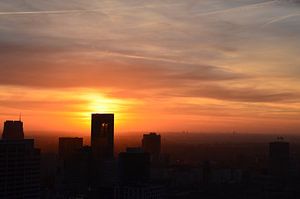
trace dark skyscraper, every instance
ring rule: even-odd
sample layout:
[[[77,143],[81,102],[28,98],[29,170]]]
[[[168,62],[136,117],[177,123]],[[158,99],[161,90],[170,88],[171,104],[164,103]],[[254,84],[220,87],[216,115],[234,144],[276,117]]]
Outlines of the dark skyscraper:
[[[146,182],[149,180],[150,176],[150,154],[145,152],[140,148],[127,148],[127,152],[121,152],[119,155],[118,164],[119,162],[119,176],[121,183],[135,183]]]
[[[4,124],[3,132],[2,137],[2,139],[9,140],[17,140],[24,139],[23,124],[23,122],[21,121],[6,121]]]
[[[34,147],[34,139],[21,139],[24,137],[23,130],[23,123],[20,121],[6,121],[4,125],[3,138],[0,142],[0,198],[16,198],[31,199],[40,198],[40,150],[35,148]]]
[[[164,197],[163,191],[163,187],[155,184],[151,182],[150,177],[150,154],[144,151],[140,148],[127,148],[127,151],[119,154],[118,162],[119,176],[119,183],[115,186],[114,197],[116,199],[163,199]]]
[[[150,153],[152,160],[155,159],[156,161],[159,157],[161,150],[161,136],[155,133],[151,133],[147,134],[144,134],[143,136],[142,143],[142,147],[144,151]]]
[[[271,142],[269,145],[269,166],[270,172],[272,175],[279,176],[285,176],[288,174],[289,170],[290,149],[290,146],[288,142],[283,141],[283,139],[281,138],[277,140],[279,141]]]
[[[91,131],[91,145],[92,149],[93,157],[97,159],[112,159],[114,156],[114,114],[92,114]]]
[[[90,155],[90,147],[83,147],[83,138],[73,137],[59,137],[59,170],[62,173],[59,173],[63,183],[61,189],[64,194],[68,195],[68,198],[76,198],[76,195],[79,194],[85,193],[89,184],[90,174],[91,170],[90,166],[91,164]]]
[[[64,159],[68,158],[72,156],[80,150],[83,146],[83,138],[76,138],[64,137],[60,137],[59,140],[59,157],[63,159]]]

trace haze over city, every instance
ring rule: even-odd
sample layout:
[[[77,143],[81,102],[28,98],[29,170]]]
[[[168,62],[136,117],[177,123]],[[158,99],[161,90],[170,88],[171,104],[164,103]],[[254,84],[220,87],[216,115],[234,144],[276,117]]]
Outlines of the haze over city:
[[[6,0],[0,0],[0,198],[11,199],[210,199],[300,199],[300,0]]]
[[[299,1],[295,0],[203,0],[199,1],[193,0],[182,1],[176,0],[128,0],[101,1],[93,0],[49,0],[45,1],[33,0],[0,1],[0,114],[1,126],[6,119],[18,119],[20,112],[26,124],[26,131],[45,132],[62,132],[89,135],[91,112],[115,113],[117,132],[159,131],[164,132],[230,132],[235,131],[249,133],[297,133],[300,129],[299,123],[300,99],[299,91],[300,59],[300,16]]]

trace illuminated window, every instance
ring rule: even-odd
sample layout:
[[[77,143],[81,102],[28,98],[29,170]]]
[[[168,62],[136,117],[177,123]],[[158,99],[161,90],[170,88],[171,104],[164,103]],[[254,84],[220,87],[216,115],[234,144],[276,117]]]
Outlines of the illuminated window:
[[[108,124],[107,123],[103,123],[102,122],[101,127],[108,127]]]

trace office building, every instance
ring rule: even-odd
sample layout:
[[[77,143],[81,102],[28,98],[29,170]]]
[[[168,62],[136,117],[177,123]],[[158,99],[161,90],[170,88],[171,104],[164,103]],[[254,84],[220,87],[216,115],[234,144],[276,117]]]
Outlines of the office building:
[[[2,139],[9,140],[9,139],[14,140],[20,140],[24,139],[23,124],[23,122],[21,121],[5,121],[3,130]]]
[[[90,185],[92,179],[90,179],[96,175],[92,169],[92,165],[91,148],[88,146],[84,146],[70,154],[72,155],[66,157],[63,161],[60,171],[61,182],[60,186],[59,191],[65,198],[80,198],[79,195],[86,195],[89,193]]]
[[[15,199],[15,198],[30,199],[35,199],[40,198],[40,150],[35,148],[34,147],[34,139],[20,139],[24,136],[23,131],[23,123],[20,121],[16,122],[8,121],[4,125],[3,138],[0,142],[0,198]]]
[[[60,137],[59,140],[59,155],[60,159],[67,159],[75,154],[79,150],[83,147],[83,138],[73,137],[75,138],[67,137]]]
[[[114,155],[114,114],[92,114],[91,131],[91,143],[93,158],[96,159],[113,159]]]
[[[88,167],[84,168],[82,168],[82,162],[81,157],[82,159],[81,151],[83,148],[83,138],[80,138],[62,137],[60,138],[59,139],[59,146],[58,150],[59,154],[59,168],[61,172],[62,177],[65,188],[63,189],[68,190],[72,190],[72,191],[76,190],[80,187],[82,187],[82,182],[84,182],[84,173],[85,169],[88,169]]]
[[[137,185],[119,185],[115,187],[114,194],[114,199],[161,199],[166,198],[163,196],[165,196],[163,187],[158,185],[144,184],[141,184]]]
[[[145,152],[140,148],[127,148],[127,152],[121,152],[119,155],[118,161],[119,167],[119,179],[121,183],[128,183],[147,182],[150,178],[150,154]]]
[[[276,176],[280,176],[282,177],[287,175],[289,171],[290,151],[290,147],[289,143],[284,141],[283,138],[278,138],[278,140],[269,144],[269,166],[270,174]]]
[[[161,149],[161,136],[155,133],[150,133],[148,134],[144,134],[143,136],[142,143],[142,147],[144,151],[149,153],[151,156],[152,161],[154,159],[158,160],[160,155]]]

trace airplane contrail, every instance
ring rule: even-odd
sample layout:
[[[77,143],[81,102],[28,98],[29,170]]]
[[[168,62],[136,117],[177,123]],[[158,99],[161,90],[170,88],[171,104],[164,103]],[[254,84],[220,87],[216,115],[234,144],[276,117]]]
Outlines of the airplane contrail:
[[[145,56],[139,55],[135,55],[123,53],[116,52],[110,51],[102,51],[104,52],[97,52],[103,56],[114,56],[126,58],[138,59],[143,60],[154,61],[158,61],[167,63],[182,64],[190,65],[197,64],[192,62],[188,62],[181,60],[172,59],[157,57]]]
[[[277,0],[273,0],[269,1],[260,3],[258,3],[242,6],[231,8],[220,10],[213,11],[209,12],[200,13],[195,15],[196,17],[203,16],[215,15],[216,14],[229,13],[233,11],[238,11],[244,9],[251,9],[256,8],[260,6],[268,5],[273,4],[279,1]]]
[[[279,17],[274,18],[264,24],[263,27],[267,26],[274,23],[282,21],[286,19],[298,16],[300,16],[300,13],[294,13],[292,14],[291,14]]]
[[[126,7],[122,8],[108,8],[98,9],[85,9],[67,10],[53,10],[35,11],[10,11],[0,12],[0,15],[26,15],[45,14],[60,14],[79,13],[85,13],[102,12],[103,14],[108,11],[125,10],[139,9],[150,8],[154,8],[163,6],[164,7],[170,7],[170,5],[163,5],[159,6],[151,5],[145,5],[143,6]],[[175,6],[182,5],[182,3],[178,4],[180,3],[174,4],[176,3],[172,4],[171,5],[171,6]]]
[[[22,11],[6,12],[0,12],[0,15],[23,15],[34,14],[32,15],[37,14],[63,14],[74,13],[78,13],[95,12],[101,12],[103,11],[99,9],[96,9],[92,10],[58,10],[42,11]]]
[[[113,11],[117,9],[87,9],[89,10],[81,9],[77,9],[75,10],[54,10],[34,11],[12,11],[0,12],[0,16],[3,15],[27,15],[46,14],[62,14],[77,13],[102,12],[109,11]],[[221,10],[214,11],[201,13],[195,15],[196,17],[200,16],[204,16],[217,14],[229,12],[244,9],[250,9],[255,8],[258,6],[272,4],[279,1],[277,0],[272,0],[270,1],[253,4],[237,7]],[[146,5],[144,6],[139,6],[123,8],[121,9],[124,10],[142,8],[152,8],[159,7],[161,6]],[[172,4],[172,6],[174,6],[183,5],[178,3],[176,4]]]

